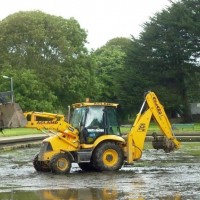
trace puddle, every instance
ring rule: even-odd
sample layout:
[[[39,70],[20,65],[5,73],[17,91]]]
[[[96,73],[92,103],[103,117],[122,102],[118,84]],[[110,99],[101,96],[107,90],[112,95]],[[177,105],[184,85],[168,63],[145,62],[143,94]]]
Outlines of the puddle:
[[[157,151],[149,148],[143,152],[142,159],[138,161],[133,165],[126,165],[118,172],[107,172],[101,173],[93,172],[89,173],[83,172],[79,169],[77,164],[73,164],[72,167],[71,173],[63,176],[49,173],[39,173],[35,171],[32,165],[32,159],[38,150],[38,148],[26,149],[20,149],[13,151],[0,153],[0,161],[1,159],[0,172],[1,177],[0,184],[0,200],[33,200],[37,199],[54,200],[63,200],[65,199],[74,200],[135,200],[150,199],[157,200],[200,200],[200,177],[199,173],[200,165],[199,143],[183,143],[181,149],[170,154],[166,154],[162,151]]]

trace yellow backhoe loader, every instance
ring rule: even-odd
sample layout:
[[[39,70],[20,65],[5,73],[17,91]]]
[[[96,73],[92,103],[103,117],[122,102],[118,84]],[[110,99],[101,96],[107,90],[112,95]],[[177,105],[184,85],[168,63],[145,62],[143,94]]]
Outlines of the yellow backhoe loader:
[[[34,166],[37,171],[50,171],[61,174],[69,173],[73,162],[77,163],[82,170],[87,171],[113,171],[118,170],[122,167],[124,163],[132,163],[141,158],[144,146],[145,139],[150,121],[152,118],[156,121],[164,136],[159,137],[154,134],[153,145],[155,149],[164,149],[165,152],[169,152],[179,148],[180,144],[175,137],[172,131],[172,128],[163,107],[154,92],[149,92],[145,95],[145,99],[143,104],[128,135],[126,141],[121,135],[117,119],[116,110],[118,104],[101,102],[86,102],[73,104],[74,111],[70,122],[67,129],[60,128],[59,132],[54,135],[49,137],[44,140],[39,152],[34,158],[33,163]]]

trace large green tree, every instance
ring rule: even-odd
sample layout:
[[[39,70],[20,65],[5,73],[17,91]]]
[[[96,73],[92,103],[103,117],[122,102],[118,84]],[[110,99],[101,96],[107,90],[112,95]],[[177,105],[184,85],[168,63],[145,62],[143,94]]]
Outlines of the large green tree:
[[[53,101],[54,109],[58,109],[61,107],[66,108],[68,104],[78,101],[82,101],[86,97],[93,95],[94,91],[96,91],[95,82],[94,72],[91,59],[85,46],[87,34],[85,30],[81,28],[78,22],[74,18],[66,19],[60,17],[54,16],[38,11],[33,11],[29,12],[19,12],[9,16],[1,21],[0,22],[0,69],[2,70],[9,66],[10,66],[10,73],[15,72],[15,70],[29,70],[30,76],[36,76],[38,81],[45,86],[44,89],[48,87],[49,93],[54,94],[57,98],[57,105]],[[17,95],[15,100],[26,101],[34,96],[25,95],[23,100],[17,98],[21,94]],[[20,78],[15,78],[15,83],[18,84],[23,77],[21,76],[27,76],[22,73]],[[42,88],[37,88],[37,90],[42,90]]]
[[[131,42],[131,40],[126,38],[114,38],[106,43],[106,45],[105,45],[94,52],[94,56],[97,67],[96,72],[98,78],[98,82],[100,86],[101,92],[100,90],[101,100],[106,101],[113,101],[117,102],[119,101],[118,96],[119,90],[118,81],[123,72],[124,64],[126,56],[126,47],[128,47]]]
[[[142,82],[141,90],[147,90],[151,89],[157,92],[165,104],[168,110],[172,112],[177,111],[182,112],[185,121],[190,121],[189,103],[197,100],[200,96],[198,92],[199,88],[199,64],[200,42],[200,6],[199,1],[193,0],[181,0],[183,1],[172,2],[171,6],[159,13],[155,14],[149,21],[144,24],[144,28],[140,35],[139,39],[133,39],[134,44],[128,62],[128,75],[124,78],[131,84],[130,88],[134,88],[135,82],[137,79],[135,74]],[[136,93],[136,89],[132,89],[135,91],[127,90],[127,96]],[[122,79],[122,87],[127,83]],[[143,83],[148,83],[145,86]]]

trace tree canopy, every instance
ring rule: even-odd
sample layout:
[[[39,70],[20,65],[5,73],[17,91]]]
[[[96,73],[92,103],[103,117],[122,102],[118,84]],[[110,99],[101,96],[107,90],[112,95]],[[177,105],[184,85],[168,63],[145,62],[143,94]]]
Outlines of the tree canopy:
[[[48,99],[48,95],[43,99],[49,107],[48,110],[57,110],[61,107],[65,107],[75,101],[82,101],[86,96],[90,96],[95,91],[90,87],[95,81],[93,74],[92,62],[85,47],[86,39],[87,35],[85,31],[74,18],[66,19],[60,17],[54,16],[38,11],[29,12],[20,12],[9,16],[0,22],[0,68],[2,72],[9,66],[9,72],[5,75],[15,75],[14,83],[17,85],[28,76],[33,80],[29,82],[29,92],[19,98],[18,91],[15,89],[16,99],[21,101],[22,107],[27,108],[27,103],[22,103],[29,100],[36,101],[38,105],[42,101],[37,95],[33,95],[32,85],[35,84],[34,79],[40,87],[33,89],[36,90],[49,90],[49,93],[55,96],[57,100],[52,102],[52,106],[49,105],[51,101],[53,99]],[[33,104],[28,106],[28,108],[35,108]],[[15,73],[18,71],[25,73]],[[46,109],[46,105],[42,110]]]
[[[1,75],[5,75],[14,77],[14,88],[16,100],[20,102],[25,110],[58,111],[64,111],[69,104],[82,101],[88,96],[93,100],[119,102],[125,114],[136,114],[143,100],[144,93],[150,90],[155,91],[158,95],[161,101],[165,103],[165,107],[170,116],[174,116],[178,113],[183,116],[185,121],[191,120],[190,116],[189,103],[199,101],[200,97],[199,91],[200,83],[200,62],[199,58],[200,54],[200,5],[198,0],[181,0],[179,1],[171,1],[171,5],[165,9],[151,17],[143,26],[143,30],[138,38],[114,38],[98,49],[90,53],[85,46],[87,42],[87,33],[74,18],[66,19],[44,13],[39,11],[23,12],[19,12],[9,16],[0,22],[0,63]],[[7,81],[2,79],[2,83],[0,86],[1,91],[5,91],[5,87],[9,87]]]
[[[167,109],[173,112],[178,112],[184,115],[185,120],[190,120],[189,111],[189,103],[199,99],[199,94],[195,93],[199,87],[199,74],[200,32],[199,34],[200,28],[200,4],[195,0],[184,0],[173,3],[170,7],[150,18],[150,21],[145,23],[139,39],[132,38],[133,44],[132,49],[127,60],[126,70],[126,76],[121,81],[121,87],[127,88],[126,92],[129,100],[137,94],[141,96],[141,91],[143,92],[150,89],[156,91],[166,103]],[[130,85],[127,87],[127,81]]]
[[[127,39],[125,38],[116,38],[110,41],[105,45],[94,52],[94,56],[97,67],[96,72],[98,79],[98,80],[100,87],[100,99],[104,101],[117,101],[118,85],[118,78],[124,65],[126,54],[123,48],[125,49],[125,45],[124,41],[128,42],[126,41],[128,40],[129,42],[131,41]]]

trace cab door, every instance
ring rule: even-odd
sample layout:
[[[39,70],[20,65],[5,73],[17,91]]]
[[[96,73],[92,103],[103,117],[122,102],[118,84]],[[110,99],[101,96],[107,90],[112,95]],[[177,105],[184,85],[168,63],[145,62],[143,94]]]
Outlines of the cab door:
[[[120,136],[121,135],[120,128],[117,118],[117,110],[115,108],[111,107],[107,107],[105,110],[106,120],[106,133],[110,135],[116,135]]]

